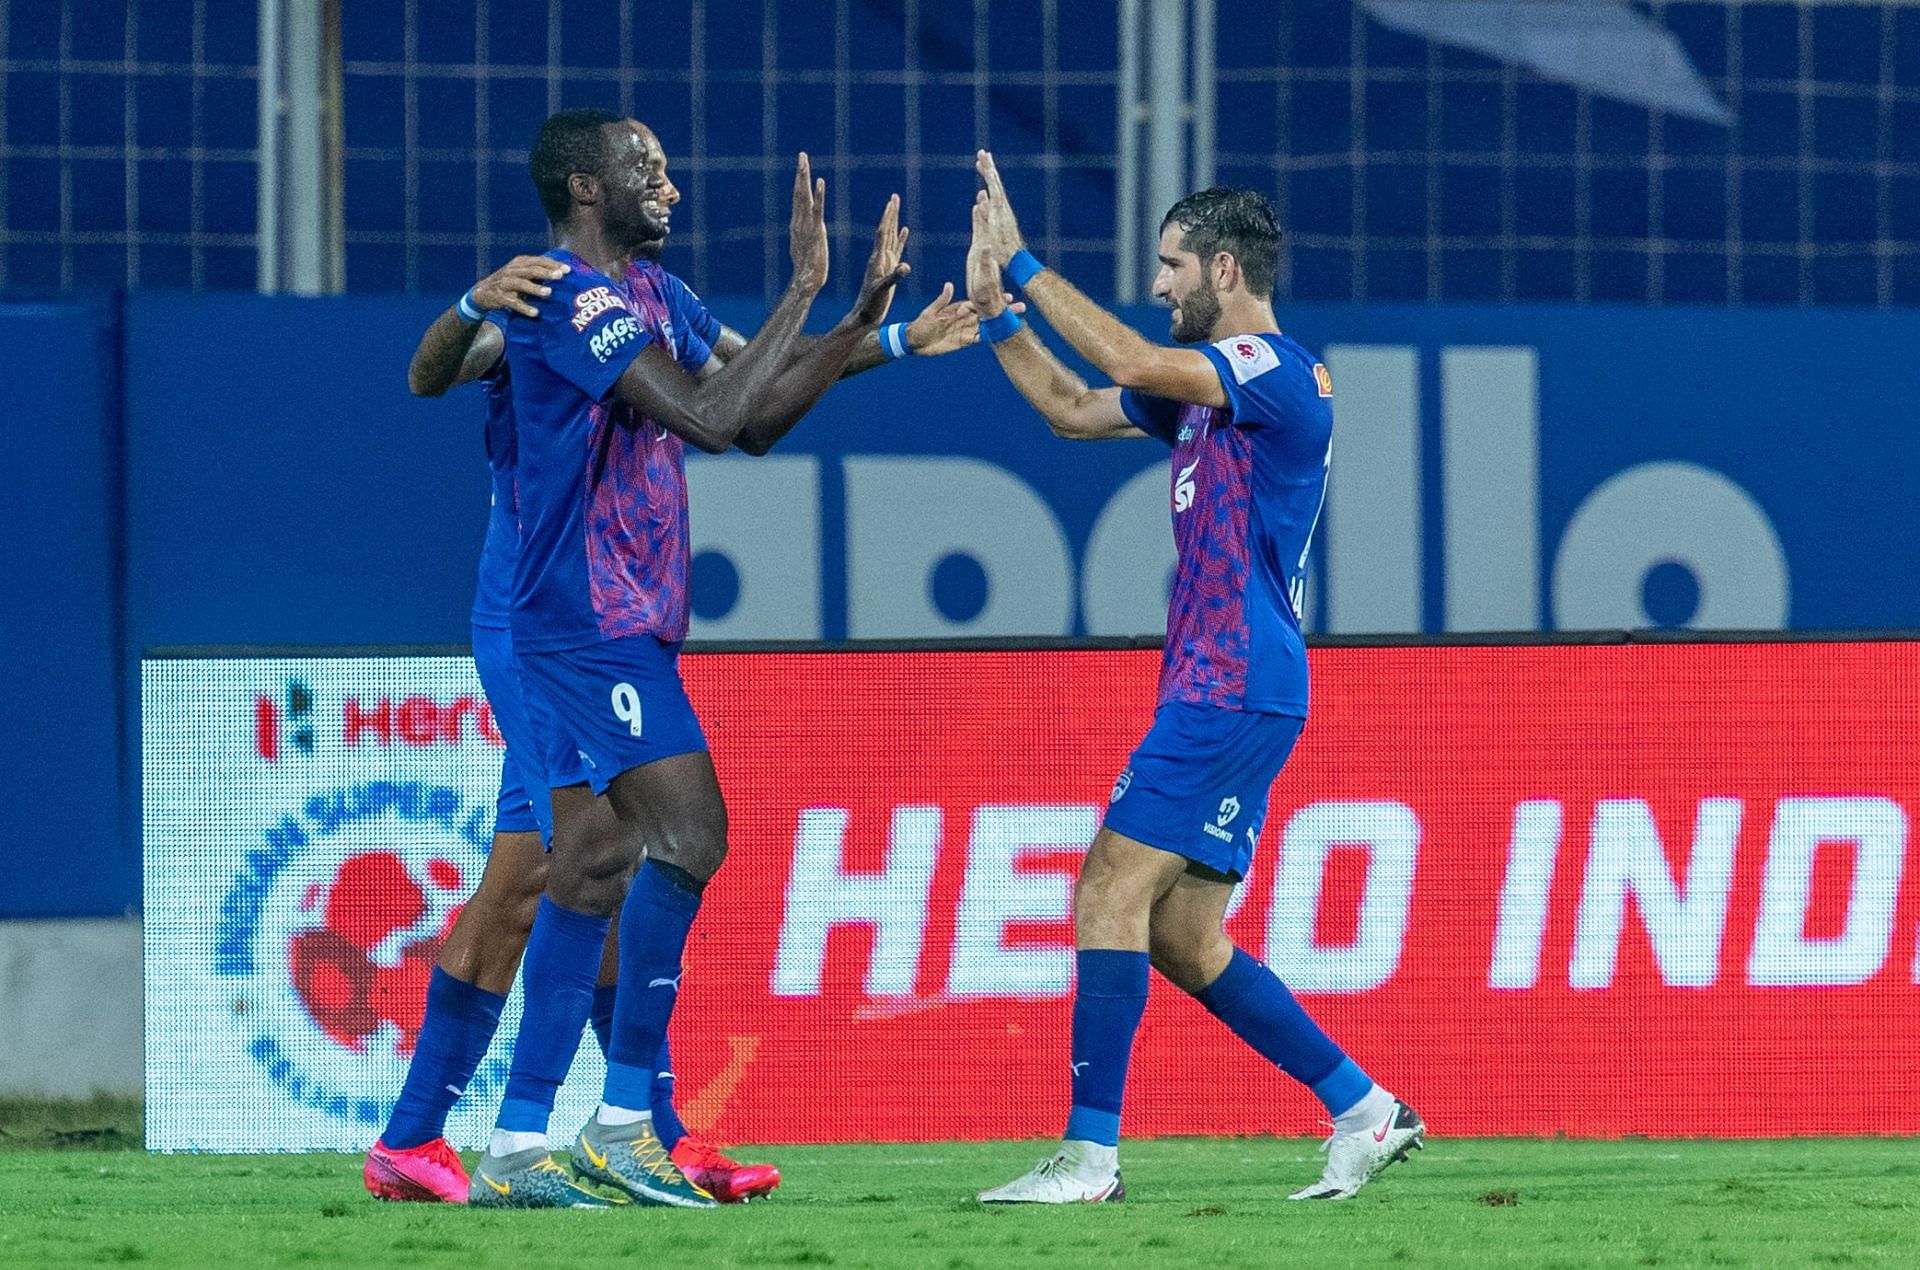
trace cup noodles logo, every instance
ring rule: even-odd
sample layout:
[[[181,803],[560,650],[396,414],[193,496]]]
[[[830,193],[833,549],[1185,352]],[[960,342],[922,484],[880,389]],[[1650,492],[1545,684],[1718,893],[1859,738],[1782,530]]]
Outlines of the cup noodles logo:
[[[578,332],[584,332],[598,317],[611,310],[624,308],[624,304],[609,287],[603,285],[590,288],[577,294],[573,303],[574,311],[572,319],[573,328]]]

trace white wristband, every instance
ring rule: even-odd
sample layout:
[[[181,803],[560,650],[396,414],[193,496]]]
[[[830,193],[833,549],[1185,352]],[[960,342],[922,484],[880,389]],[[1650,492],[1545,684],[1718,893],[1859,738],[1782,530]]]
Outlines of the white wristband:
[[[882,349],[888,360],[895,360],[913,353],[905,338],[906,323],[895,323],[883,327],[879,334]]]
[[[483,319],[484,313],[473,304],[473,293],[471,288],[467,293],[463,294],[457,302],[457,309],[463,319],[470,323],[478,323]]]

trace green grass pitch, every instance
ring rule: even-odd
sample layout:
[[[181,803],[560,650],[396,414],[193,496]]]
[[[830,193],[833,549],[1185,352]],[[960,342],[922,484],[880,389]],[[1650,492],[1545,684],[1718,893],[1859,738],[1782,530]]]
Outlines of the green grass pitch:
[[[155,1157],[138,1150],[137,1112],[121,1104],[33,1104],[0,1102],[0,1266],[118,1263],[202,1269],[267,1265],[430,1267],[647,1265],[987,1268],[1113,1266],[1452,1266],[1477,1267],[1911,1265],[1920,1259],[1920,1151],[1907,1140],[1663,1141],[1432,1140],[1431,1146],[1345,1204],[1289,1204],[1284,1194],[1318,1174],[1316,1144],[1299,1139],[1180,1139],[1128,1143],[1123,1151],[1130,1198],[1123,1204],[1057,1210],[987,1209],[970,1198],[974,1190],[1006,1180],[1043,1154],[1042,1142],[768,1148],[739,1154],[779,1162],[787,1181],[771,1201],[707,1212],[502,1213],[374,1202],[360,1189],[357,1156]]]

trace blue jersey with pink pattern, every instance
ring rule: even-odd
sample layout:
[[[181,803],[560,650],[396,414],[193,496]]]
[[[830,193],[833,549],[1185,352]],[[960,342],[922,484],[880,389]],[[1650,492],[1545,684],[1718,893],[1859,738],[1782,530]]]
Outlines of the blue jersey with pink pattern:
[[[617,283],[563,248],[546,253],[570,269],[537,304],[538,319],[514,318],[507,326],[506,355],[515,436],[513,482],[519,522],[511,617],[516,649],[560,651],[642,634],[677,643],[687,633],[688,520],[682,439],[613,397],[614,384],[647,344],[658,341],[690,373],[708,361],[719,324],[685,285],[652,261],[636,262]]]
[[[1229,404],[1221,410],[1124,390],[1120,403],[1129,422],[1172,447],[1172,517],[1178,560],[1172,588],[1158,699],[1305,717],[1308,709],[1308,670],[1299,614],[1310,542],[1323,504],[1332,430],[1331,381],[1324,367],[1294,341],[1278,333],[1233,336],[1201,349],[1219,373]]]

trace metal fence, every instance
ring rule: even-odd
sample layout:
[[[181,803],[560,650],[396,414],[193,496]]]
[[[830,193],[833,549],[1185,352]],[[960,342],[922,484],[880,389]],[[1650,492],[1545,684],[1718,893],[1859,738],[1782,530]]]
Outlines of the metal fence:
[[[1446,32],[1422,34],[1418,0],[1254,0],[1220,7],[1215,34],[1216,175],[1272,194],[1290,227],[1281,298],[1920,305],[1920,7],[1907,4],[1675,3],[1562,5],[1642,33],[1620,61],[1672,70],[1721,113],[1622,89],[1603,58],[1571,73]],[[807,147],[827,180],[842,284],[854,273],[871,219],[890,190],[904,195],[925,282],[958,274],[976,145],[996,150],[1038,250],[1101,295],[1148,263],[1114,258],[1120,5],[1024,0],[828,0],[804,6],[765,0],[478,0],[469,7],[401,1],[341,7],[345,283],[351,291],[455,291],[506,254],[544,244],[545,229],[525,172],[525,152],[542,118],[559,105],[602,104],[647,118],[665,139],[687,199],[676,219],[673,263],[705,292],[771,295],[784,275],[784,200],[794,151]],[[256,0],[0,0],[0,285],[16,291],[94,287],[252,288],[257,282],[258,27]]]

